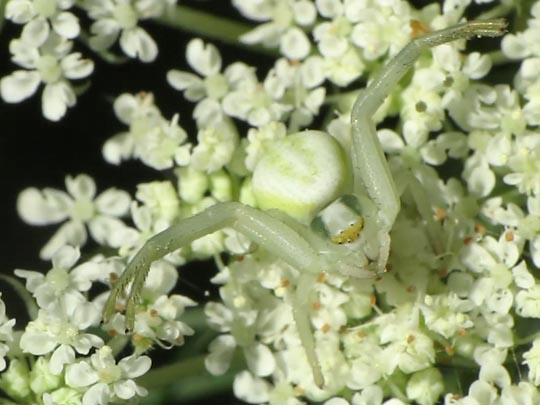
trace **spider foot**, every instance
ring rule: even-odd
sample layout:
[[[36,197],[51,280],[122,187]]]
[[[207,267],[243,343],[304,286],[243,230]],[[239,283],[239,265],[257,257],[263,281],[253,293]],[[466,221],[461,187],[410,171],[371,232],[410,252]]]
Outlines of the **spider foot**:
[[[102,324],[109,322],[116,312],[124,312],[126,319],[126,327],[125,332],[130,334],[133,330],[136,310],[140,295],[140,291],[132,284],[130,288],[130,292],[127,296],[125,305],[121,307],[118,304],[121,297],[125,296],[126,286],[131,280],[127,280],[123,277],[113,281],[110,294],[104,306]]]

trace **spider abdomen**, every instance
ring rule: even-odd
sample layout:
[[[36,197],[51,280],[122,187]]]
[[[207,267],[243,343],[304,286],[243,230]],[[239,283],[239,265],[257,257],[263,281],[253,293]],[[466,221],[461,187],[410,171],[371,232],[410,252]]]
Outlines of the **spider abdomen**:
[[[269,146],[255,168],[252,182],[253,192],[260,209],[278,209],[307,224],[319,211],[337,198],[343,193],[347,176],[346,156],[340,144],[326,132],[309,130],[297,133],[281,139],[275,142]]]

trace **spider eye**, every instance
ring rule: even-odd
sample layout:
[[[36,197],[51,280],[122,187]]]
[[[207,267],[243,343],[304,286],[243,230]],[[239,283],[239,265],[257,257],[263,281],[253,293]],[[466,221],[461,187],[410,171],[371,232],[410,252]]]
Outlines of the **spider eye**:
[[[252,186],[254,195],[259,207],[263,209],[278,209],[298,220],[308,224],[318,212],[341,195],[345,186],[347,175],[347,164],[346,156],[340,144],[328,134],[320,131],[304,131],[278,140],[269,146],[255,168],[253,175]]]

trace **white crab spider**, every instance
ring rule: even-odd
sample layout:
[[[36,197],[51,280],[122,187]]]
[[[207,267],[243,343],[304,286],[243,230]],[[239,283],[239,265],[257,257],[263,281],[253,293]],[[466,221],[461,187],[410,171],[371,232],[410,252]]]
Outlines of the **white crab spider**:
[[[350,154],[350,164],[346,163],[347,155],[335,139],[320,131],[306,131],[286,137],[270,146],[255,168],[253,179],[253,191],[261,210],[236,202],[222,202],[208,208],[195,216],[185,219],[149,239],[133,258],[112,290],[104,310],[104,319],[108,320],[114,312],[117,300],[129,288],[126,307],[127,329],[133,329],[140,292],[152,262],[206,235],[226,227],[232,228],[301,272],[292,303],[293,315],[301,341],[313,372],[314,382],[321,388],[325,383],[315,350],[315,345],[307,312],[306,289],[311,287],[314,274],[337,272],[347,275],[366,278],[384,272],[390,249],[390,232],[400,208],[400,198],[377,136],[372,117],[392,89],[412,66],[425,49],[458,39],[465,39],[475,36],[501,36],[506,26],[505,20],[484,20],[468,22],[415,38],[396,55],[358,97],[352,109],[352,150]],[[322,237],[311,230],[308,225],[318,212],[348,191],[357,197],[362,207],[364,228],[362,232],[363,249],[353,252],[347,248]],[[280,176],[286,176],[290,187],[282,187],[283,182]],[[362,226],[353,225],[354,236]],[[352,177],[348,173],[347,167],[352,167]]]

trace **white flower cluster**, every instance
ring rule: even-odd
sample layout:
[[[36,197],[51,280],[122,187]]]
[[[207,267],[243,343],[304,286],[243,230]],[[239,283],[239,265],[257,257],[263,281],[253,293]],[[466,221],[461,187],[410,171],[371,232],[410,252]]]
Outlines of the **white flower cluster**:
[[[93,22],[90,27],[89,45],[95,52],[105,52],[118,41],[123,52],[131,58],[137,58],[143,62],[152,62],[158,55],[157,45],[148,33],[138,25],[139,21],[161,16],[166,8],[174,5],[177,0],[85,0],[78,4],[73,0],[8,0],[5,9],[5,18],[16,24],[22,25],[20,38],[11,40],[9,49],[12,55],[12,62],[22,68],[0,79],[0,98],[9,103],[18,103],[31,97],[43,83],[42,104],[43,116],[52,121],[58,121],[65,115],[67,108],[74,106],[80,85],[71,82],[88,78],[94,70],[93,60],[83,58],[81,52],[72,52],[74,41],[82,36],[79,20],[74,10],[75,6],[80,6],[79,11],[83,18],[90,18]]]
[[[26,288],[36,300],[39,310],[35,319],[29,322],[13,344],[17,344],[20,350],[11,350],[9,354],[9,366],[0,377],[0,384],[7,395],[18,403],[31,403],[58,404],[62,403],[105,404],[118,400],[127,400],[147,393],[144,389],[136,385],[133,379],[145,373],[150,368],[151,360],[146,356],[133,355],[116,362],[109,346],[105,345],[103,339],[87,330],[98,325],[101,317],[101,298],[88,300],[87,293],[94,281],[107,278],[111,265],[99,260],[91,261],[73,267],[80,257],[79,249],[66,245],[56,252],[52,259],[53,268],[45,275],[36,271],[16,270],[16,275],[26,279]],[[14,321],[10,321],[2,325],[3,335]],[[27,361],[30,355],[37,357],[37,361]]]
[[[46,259],[52,257],[52,268],[44,275],[36,271],[16,270],[15,275],[26,279],[26,287],[37,303],[39,310],[17,341],[22,354],[10,356],[9,368],[0,378],[0,384],[11,398],[20,403],[58,404],[62,403],[105,404],[122,400],[131,400],[136,396],[146,395],[146,391],[132,380],[150,370],[150,358],[141,354],[155,345],[170,347],[183,345],[185,335],[191,335],[194,331],[180,320],[186,308],[196,304],[188,298],[170,293],[178,278],[174,265],[182,263],[182,257],[173,257],[168,261],[156,262],[146,282],[144,294],[148,302],[137,316],[137,323],[131,340],[136,352],[117,363],[112,350],[95,331],[100,322],[107,293],[92,298],[91,289],[93,285],[113,282],[111,275],[120,274],[127,258],[146,238],[154,233],[160,218],[171,220],[176,214],[174,204],[167,207],[167,200],[163,198],[168,189],[158,184],[141,185],[137,197],[146,205],[138,207],[124,191],[109,189],[97,196],[95,182],[86,175],[65,178],[68,193],[53,189],[38,190],[30,188],[21,193],[18,202],[19,213],[29,223],[43,225],[65,221],[41,252],[41,256]],[[80,258],[79,247],[86,243],[88,236],[101,245],[118,248],[124,258],[97,256],[76,266]],[[112,336],[126,335],[124,316],[119,314],[102,328]],[[120,218],[128,213],[130,208],[137,228],[128,227]],[[37,356],[39,361],[29,370],[25,357],[29,355]],[[14,321],[4,322],[1,331],[12,326]],[[2,344],[2,354],[8,347]]]
[[[95,283],[110,283],[149,237],[219,202],[238,201],[257,208],[251,185],[253,171],[269,145],[317,122],[349,152],[351,148],[350,108],[358,92],[343,90],[358,78],[368,80],[414,36],[458,23],[466,14],[472,0],[448,0],[416,10],[406,0],[232,0],[242,15],[261,24],[241,37],[241,42],[274,47],[280,55],[261,81],[255,68],[238,61],[224,68],[218,48],[199,39],[189,41],[185,56],[193,72],[169,70],[166,81],[194,104],[193,116],[197,133],[189,137],[176,116],[164,118],[150,93],[120,94],[113,106],[118,119],[129,128],[105,142],[103,157],[114,165],[133,158],[156,170],[170,170],[174,180],[139,184],[134,201],[125,192],[110,188],[96,197],[96,185],[87,175],[66,178],[67,191],[26,189],[18,199],[20,217],[36,226],[64,222],[41,252],[42,258],[52,258],[53,267],[46,275],[17,269],[40,309],[17,341],[24,354],[9,358],[9,368],[0,378],[0,386],[14,399],[48,404],[65,403],[101,404],[143,396],[145,391],[132,380],[149,370],[151,360],[142,354],[154,346],[178,347],[194,331],[180,319],[188,307],[196,305],[191,299],[170,293],[177,279],[176,267],[193,259],[217,257],[219,271],[211,281],[218,286],[221,300],[204,306],[208,324],[219,334],[210,345],[205,367],[214,375],[226,373],[238,352],[245,359],[245,369],[234,377],[234,394],[247,403],[296,404],[317,401],[326,405],[397,404],[502,404],[540,403],[540,339],[532,322],[540,318],[540,284],[535,275],[540,265],[540,50],[538,46],[540,2],[534,3],[526,30],[504,37],[502,61],[519,63],[514,86],[482,83],[494,64],[489,54],[464,53],[464,41],[440,46],[420,57],[413,72],[402,81],[374,117],[390,125],[377,131],[402,196],[402,208],[391,234],[390,271],[376,279],[358,279],[334,273],[307,276],[265,251],[231,228],[216,231],[153,263],[135,317],[134,354],[115,363],[113,349],[86,328],[97,328],[106,293],[93,298],[88,293]],[[9,0],[6,16],[25,25],[21,38],[12,42],[14,61],[24,60],[26,71],[6,77],[0,83],[2,97],[16,102],[22,85],[30,95],[41,82],[63,88],[64,107],[75,102],[66,79],[86,77],[90,72],[66,44],[80,31],[66,0],[44,13],[42,1]],[[168,4],[164,1],[90,0],[83,5],[93,20],[91,46],[107,50],[118,37],[125,54],[150,62],[158,51],[147,33],[137,26],[138,20],[158,16]],[[317,386],[294,320],[297,289],[306,284],[310,286],[304,297],[325,386]],[[342,200],[327,207],[311,225],[331,235],[348,227],[359,215]],[[79,251],[89,238],[115,254],[111,257],[96,256],[78,265]],[[117,313],[103,329],[127,342],[124,313]],[[31,370],[21,357],[29,353],[38,357]],[[468,381],[451,380],[466,368]],[[7,330],[0,344],[0,355],[11,335]],[[500,9],[512,11],[515,4],[506,0]],[[73,63],[87,74],[72,75]],[[229,262],[222,264],[219,254],[227,254]],[[28,33],[39,32],[40,42]],[[497,1],[477,0],[480,5]],[[404,179],[411,172],[415,181]],[[9,320],[0,329],[12,327]]]

